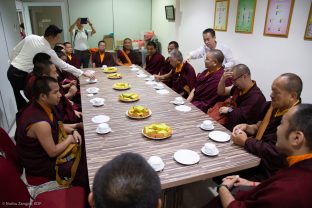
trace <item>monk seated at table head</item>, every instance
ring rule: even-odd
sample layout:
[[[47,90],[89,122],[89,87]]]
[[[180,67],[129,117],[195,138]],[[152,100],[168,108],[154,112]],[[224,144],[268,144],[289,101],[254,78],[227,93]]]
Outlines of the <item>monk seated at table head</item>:
[[[98,52],[92,54],[92,64],[93,68],[102,67],[104,65],[108,66],[108,67],[117,65],[116,64],[115,61],[113,57],[110,52],[105,52],[106,45],[105,41],[99,41],[98,44]]]
[[[25,89],[25,93],[26,97],[30,100],[33,100],[33,86],[36,79],[43,76],[51,77],[57,80],[58,76],[57,70],[54,64],[48,60],[44,60],[46,61],[37,62],[34,66],[33,73],[32,73],[28,76]],[[62,95],[58,104],[55,108],[61,120],[65,123],[76,123],[81,122],[81,112],[75,110],[74,106],[72,105],[71,101],[69,101],[67,97],[71,97],[71,93],[73,93],[77,91],[71,92],[71,88],[67,93],[61,92]],[[80,123],[78,128],[82,128],[82,123]]]
[[[226,97],[217,94],[218,84],[224,72],[224,67],[222,64],[224,59],[224,55],[221,51],[216,49],[211,49],[213,50],[208,51],[206,56],[205,63],[206,70],[205,70],[197,76],[195,87],[191,92],[187,100],[191,102],[194,105],[201,110],[206,113],[209,108],[213,106],[217,102],[224,101]],[[230,86],[230,82],[228,79],[226,82],[226,86]]]
[[[312,104],[302,104],[293,107],[284,115],[277,129],[277,137],[276,148],[287,157],[288,167],[277,172],[275,175],[261,183],[247,180],[235,175],[224,178],[222,183],[219,187],[219,198],[213,199],[215,200],[206,206],[209,207],[265,207],[269,208],[284,207],[311,207],[312,201],[311,195],[312,189]],[[243,186],[253,186],[254,188],[248,191],[239,191],[234,197],[230,191],[233,187],[240,187]]]
[[[172,42],[169,42],[167,50],[168,50],[168,55],[169,55],[166,59],[164,65],[161,70],[160,73],[160,75],[164,75],[170,73],[173,68],[172,67],[170,64],[170,52],[173,50],[179,50],[179,46],[178,42],[174,41],[170,41]],[[165,77],[159,77],[163,79]],[[164,80],[159,80],[162,81],[166,81]]]
[[[156,74],[156,75],[160,73],[160,71],[163,67],[165,63],[165,58],[158,52],[157,51],[157,47],[155,42],[151,41],[149,41],[146,46],[147,50],[146,63],[145,70],[149,72],[149,73],[153,75]]]
[[[100,168],[96,173],[93,184],[93,189],[89,196],[89,203],[91,207],[102,208],[122,208],[126,207],[147,208],[161,208],[161,187],[159,178],[157,174],[146,161],[143,157],[138,154],[132,153],[123,153],[112,160]]]
[[[249,152],[256,155],[261,158],[260,165],[255,168],[250,169],[245,172],[245,177],[261,180],[265,179],[271,176],[278,170],[286,166],[286,162],[283,156],[276,147],[276,138],[277,140],[276,132],[279,125],[284,114],[292,107],[299,104],[301,102],[302,80],[298,75],[291,73],[285,73],[276,78],[273,82],[272,86],[271,99],[273,101],[265,103],[259,116],[260,120],[254,124],[240,124],[234,127],[232,134],[233,143],[244,147]]]
[[[171,88],[182,96],[186,98],[187,98],[194,87],[196,82],[196,74],[194,68],[187,62],[183,62],[183,58],[182,53],[178,50],[175,49],[170,52],[169,62],[170,60],[170,65],[172,66],[173,70],[167,74],[163,75],[155,75],[155,78],[159,80],[166,80],[170,81],[172,86]]]
[[[117,54],[116,64],[120,66],[131,66],[132,64],[137,65],[141,65],[142,63],[138,53],[132,50],[132,40],[129,38],[125,38],[123,42],[123,49],[118,51]]]
[[[208,110],[208,115],[218,122],[223,125],[231,131],[238,124],[245,123],[249,124],[253,124],[257,122],[262,107],[266,100],[262,92],[257,86],[255,81],[251,79],[251,74],[249,68],[243,64],[239,64],[234,66],[231,71],[225,71],[219,82],[218,87],[218,95],[222,96],[226,96],[229,98],[225,101],[216,103],[212,108]],[[225,81],[228,79],[232,80],[233,84],[229,87],[225,87]]]
[[[44,177],[50,180],[57,180],[63,183],[62,177],[70,177],[74,179],[73,184],[83,185],[88,190],[88,182],[86,162],[84,146],[83,140],[81,135],[77,130],[77,124],[63,124],[59,119],[54,107],[59,103],[61,96],[57,80],[51,77],[44,76],[35,80],[33,87],[33,93],[34,99],[31,103],[17,118],[17,126],[15,138],[17,151],[22,164],[26,171],[26,175]],[[72,156],[64,163],[63,162],[56,164],[57,157],[64,153],[68,146],[72,144],[82,144],[83,145],[75,147],[76,148],[81,149],[81,154],[79,154]],[[76,176],[72,176],[71,167],[75,167]],[[55,168],[57,164],[58,169]]]
[[[73,53],[72,44],[69,42],[64,42],[63,44],[65,48],[65,53],[67,57],[66,62],[71,65],[77,67],[75,68],[80,68],[81,66],[81,64],[79,58]]]

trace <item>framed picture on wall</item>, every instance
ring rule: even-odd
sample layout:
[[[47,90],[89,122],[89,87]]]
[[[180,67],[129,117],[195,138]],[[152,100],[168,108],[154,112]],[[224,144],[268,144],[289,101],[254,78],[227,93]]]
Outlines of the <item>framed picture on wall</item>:
[[[289,30],[292,14],[294,4],[294,0],[269,0],[268,3],[266,17],[264,31],[264,35],[269,36],[289,37],[288,36]]]
[[[305,32],[304,39],[307,40],[312,40],[312,1],[311,3],[310,10],[308,18]]]
[[[256,8],[257,0],[239,0],[238,3],[236,21],[235,32],[246,33],[252,33],[253,31],[254,19]]]
[[[229,8],[229,0],[216,0],[215,2],[215,6],[214,23],[214,30],[221,31],[227,31],[228,16]]]
[[[166,18],[168,20],[175,20],[175,17],[174,6],[172,5],[168,6],[165,6]]]

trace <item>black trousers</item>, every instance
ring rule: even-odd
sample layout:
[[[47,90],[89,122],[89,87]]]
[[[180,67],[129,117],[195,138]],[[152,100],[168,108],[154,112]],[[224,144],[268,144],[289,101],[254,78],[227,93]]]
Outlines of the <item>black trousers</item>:
[[[77,57],[83,65],[83,68],[89,68],[90,54],[89,50],[79,51],[81,50],[74,50],[74,52]]]
[[[26,83],[26,78],[28,74],[29,73],[20,70],[11,65],[10,66],[7,72],[7,76],[13,89],[14,94],[17,106],[18,111],[25,107],[27,103],[20,93],[20,90],[24,90]]]

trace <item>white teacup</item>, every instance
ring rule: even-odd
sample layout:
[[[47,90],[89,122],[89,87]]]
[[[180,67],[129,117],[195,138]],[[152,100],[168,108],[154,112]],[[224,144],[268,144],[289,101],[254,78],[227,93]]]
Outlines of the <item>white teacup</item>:
[[[151,156],[148,161],[148,162],[152,167],[154,170],[158,170],[163,166],[163,162],[161,158],[157,156]]]
[[[99,124],[97,129],[99,133],[100,131],[100,133],[103,132],[107,132],[110,128],[108,124],[106,123],[102,123],[100,124]]]
[[[137,74],[143,74],[145,72],[143,70],[139,70],[138,69]]]
[[[155,76],[152,75],[149,77],[151,81],[155,80]]]
[[[181,97],[176,97],[174,101],[177,103],[183,103],[183,98]]]
[[[134,64],[133,64],[129,67],[133,67],[132,68],[137,66]]]
[[[216,145],[212,143],[205,143],[204,148],[206,153],[209,154],[214,154],[216,150]]]
[[[213,127],[213,122],[210,120],[205,120],[204,122],[203,120],[202,126],[203,128],[208,129],[212,129]]]
[[[107,68],[107,65],[102,65],[102,68]]]
[[[94,104],[97,105],[102,104],[103,100],[100,98],[94,98],[93,101]]]

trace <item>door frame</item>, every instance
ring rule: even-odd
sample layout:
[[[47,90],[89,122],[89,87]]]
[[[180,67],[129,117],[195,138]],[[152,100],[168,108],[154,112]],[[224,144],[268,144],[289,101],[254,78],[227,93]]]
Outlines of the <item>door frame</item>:
[[[40,7],[48,6],[60,6],[61,8],[62,17],[63,29],[63,37],[65,42],[68,41],[68,34],[67,36],[68,26],[67,15],[64,2],[23,2],[23,11],[24,23],[26,35],[28,35],[32,34],[32,30],[29,12],[29,7],[32,6],[42,6]]]

